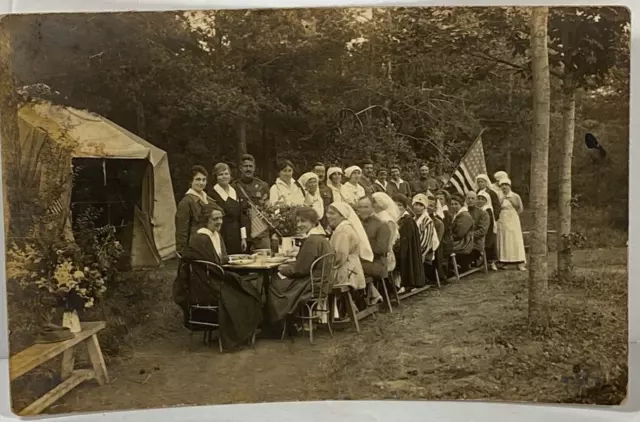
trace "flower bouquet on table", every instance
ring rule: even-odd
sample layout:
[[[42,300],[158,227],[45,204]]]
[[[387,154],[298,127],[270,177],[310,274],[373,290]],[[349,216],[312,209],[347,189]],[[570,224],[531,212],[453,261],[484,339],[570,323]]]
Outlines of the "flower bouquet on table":
[[[288,256],[294,251],[294,238],[298,233],[296,215],[296,211],[303,206],[301,205],[288,205],[286,206],[273,206],[269,207],[265,210],[265,214],[272,226],[272,239],[277,236],[278,242],[278,250]]]
[[[296,211],[304,206],[300,205],[287,205],[285,206],[268,206],[263,212],[265,216],[271,224],[273,230],[280,238],[297,236],[297,228]]]
[[[115,275],[117,262],[123,253],[123,248],[115,236],[115,227],[107,226],[98,229],[82,230],[76,233],[76,240],[61,239],[46,235],[36,236],[20,245],[14,243],[7,253],[7,279],[16,281],[24,289],[35,288],[48,292],[54,300],[56,306],[64,309],[63,325],[73,332],[80,332],[78,312],[92,308],[107,290],[107,281]]]

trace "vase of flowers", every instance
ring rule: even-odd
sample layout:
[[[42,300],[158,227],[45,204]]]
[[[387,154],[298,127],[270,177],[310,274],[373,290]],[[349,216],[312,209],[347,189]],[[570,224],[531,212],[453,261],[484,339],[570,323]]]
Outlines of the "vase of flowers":
[[[62,325],[69,328],[72,333],[81,331],[79,312],[92,308],[106,291],[107,279],[114,276],[116,264],[123,252],[123,248],[115,236],[115,228],[111,226],[96,228],[90,223],[92,219],[88,217],[86,219],[78,218],[79,224],[74,233],[76,239],[61,239],[52,235],[39,233],[21,245],[13,244],[7,255],[7,278],[17,281],[24,289],[34,286],[51,294],[55,300],[57,306],[63,309]]]
[[[303,206],[297,205],[289,205],[287,206],[272,206],[267,208],[264,212],[265,217],[267,217],[274,228],[274,231],[281,239],[285,237],[294,237],[297,233],[296,211]]]
[[[63,313],[62,326],[68,328],[71,333],[77,333],[81,332],[82,328],[80,322],[79,316],[76,310],[68,310]]]

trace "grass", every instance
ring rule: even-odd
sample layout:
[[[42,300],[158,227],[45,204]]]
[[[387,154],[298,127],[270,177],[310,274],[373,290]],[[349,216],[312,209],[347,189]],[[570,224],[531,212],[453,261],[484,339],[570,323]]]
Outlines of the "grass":
[[[583,248],[585,249],[619,247],[624,247],[625,243],[628,239],[628,206],[625,204],[616,204],[616,206],[609,205],[601,208],[588,205],[576,207],[572,210],[572,231],[583,235],[587,238]],[[524,231],[530,230],[533,225],[533,214],[531,210],[526,209],[521,216],[522,227]],[[557,230],[558,212],[554,209],[549,209],[548,214],[548,230]],[[551,250],[555,250],[555,245],[551,244]],[[550,239],[549,242],[555,242],[556,238]]]
[[[584,266],[576,268],[576,278],[569,284],[550,283],[550,304],[551,324],[547,330],[532,332],[527,322],[526,277],[497,281],[464,281],[450,293],[445,292],[422,299],[424,308],[401,314],[388,315],[376,322],[367,335],[353,336],[352,341],[333,345],[326,351],[323,362],[326,377],[333,380],[334,395],[343,398],[392,399],[417,399],[533,401],[557,403],[619,404],[626,395],[627,377],[627,282],[626,263],[621,257],[613,261],[607,257],[595,257],[592,252],[579,254]],[[481,282],[482,290],[472,284]],[[446,298],[448,306],[441,302]]]

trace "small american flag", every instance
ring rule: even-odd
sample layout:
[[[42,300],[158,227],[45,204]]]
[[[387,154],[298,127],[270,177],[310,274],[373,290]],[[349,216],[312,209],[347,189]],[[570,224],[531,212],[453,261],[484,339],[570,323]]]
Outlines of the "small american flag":
[[[56,199],[52,204],[47,210],[50,215],[52,215],[56,216],[61,214],[63,210],[63,208],[62,203],[60,199]]]
[[[454,186],[459,193],[463,195],[472,190],[477,191],[476,176],[487,173],[481,133],[476,139],[470,148],[460,162],[457,168],[451,177],[449,183]]]

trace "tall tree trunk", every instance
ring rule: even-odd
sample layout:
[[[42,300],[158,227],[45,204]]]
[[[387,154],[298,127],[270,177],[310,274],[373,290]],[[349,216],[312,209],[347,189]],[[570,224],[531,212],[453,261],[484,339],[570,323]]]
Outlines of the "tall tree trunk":
[[[531,233],[529,275],[529,323],[535,327],[544,327],[548,326],[547,226],[548,204],[548,166],[549,144],[550,110],[550,80],[547,38],[548,7],[534,7],[531,19],[531,41],[533,84],[533,122],[531,167],[530,205],[533,211],[533,229]]]
[[[571,232],[571,219],[572,209],[571,205],[572,197],[572,164],[575,128],[575,110],[576,106],[575,89],[571,72],[565,66],[565,74],[563,80],[563,131],[562,148],[559,177],[558,196],[558,209],[559,213],[558,224],[558,245],[557,249],[558,267],[558,276],[565,280],[571,279],[573,271],[572,262],[572,253],[571,244],[569,236]]]
[[[513,137],[508,135],[507,138],[506,167],[505,170],[507,174],[512,175],[512,152],[513,144],[512,139]],[[510,110],[512,106],[513,90],[514,76],[512,72],[509,75],[509,86],[508,101]]]
[[[246,118],[243,117],[239,123],[238,135],[237,156],[237,161],[240,162],[242,155],[247,154],[246,126],[247,126],[246,122]]]

